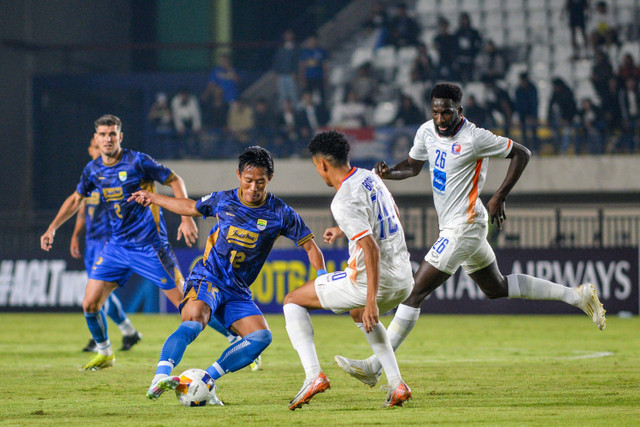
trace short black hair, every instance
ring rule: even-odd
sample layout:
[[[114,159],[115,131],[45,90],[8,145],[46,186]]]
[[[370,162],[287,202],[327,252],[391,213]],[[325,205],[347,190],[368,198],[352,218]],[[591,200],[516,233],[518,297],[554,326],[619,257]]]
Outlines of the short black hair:
[[[439,83],[434,86],[430,94],[430,99],[433,100],[434,98],[451,99],[455,104],[460,104],[462,97],[462,89],[458,85],[451,83],[446,82],[444,83]]]
[[[348,140],[345,134],[334,130],[330,130],[321,132],[314,136],[308,145],[308,150],[311,152],[312,156],[320,155],[327,158],[333,166],[339,166],[347,164],[348,162],[350,147]]]
[[[263,147],[257,145],[246,148],[239,156],[238,172],[242,173],[243,170],[248,166],[264,168],[266,171],[269,177],[273,176],[274,170],[274,165],[271,153]]]
[[[98,126],[117,126],[120,131],[122,128],[122,123],[120,119],[116,116],[114,115],[106,114],[98,118],[94,123],[94,127],[97,131]]]

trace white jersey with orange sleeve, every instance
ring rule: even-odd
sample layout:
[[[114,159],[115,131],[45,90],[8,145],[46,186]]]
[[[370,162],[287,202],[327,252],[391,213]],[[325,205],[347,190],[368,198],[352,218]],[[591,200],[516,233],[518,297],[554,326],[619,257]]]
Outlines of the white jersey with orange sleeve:
[[[403,229],[397,215],[395,202],[391,194],[380,178],[374,172],[354,167],[344,179],[331,204],[331,210],[337,224],[349,240],[349,255],[348,266],[345,271],[353,283],[366,289],[367,281],[363,251],[357,244],[358,240],[370,234],[379,247],[380,260],[379,265],[380,271],[379,290],[388,290],[398,287],[406,287],[408,279],[412,283],[412,274],[410,260],[405,241]]]
[[[478,127],[464,118],[452,137],[438,135],[433,120],[424,123],[417,131],[409,156],[415,160],[428,161],[430,170],[434,202],[438,217],[440,229],[467,223],[488,222],[488,214],[479,197],[485,181],[489,157],[505,158],[514,146],[510,139],[496,135],[489,131]]]

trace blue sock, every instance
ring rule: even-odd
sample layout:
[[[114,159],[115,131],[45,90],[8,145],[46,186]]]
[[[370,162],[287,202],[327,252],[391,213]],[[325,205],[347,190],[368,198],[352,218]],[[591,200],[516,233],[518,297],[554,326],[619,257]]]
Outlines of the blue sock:
[[[262,329],[254,332],[243,337],[243,339],[227,348],[218,360],[206,370],[211,376],[215,380],[219,378],[223,375],[230,372],[234,372],[249,365],[272,341],[272,334],[268,329]]]
[[[112,292],[107,299],[105,303],[106,311],[107,316],[113,320],[118,326],[127,319],[127,317],[124,311],[121,303],[117,296]]]
[[[193,321],[183,321],[176,331],[169,336],[163,345],[159,362],[157,366],[156,375],[161,374],[169,375],[174,367],[179,364],[188,345],[195,340],[195,339],[202,330],[202,326],[199,322]]]
[[[218,332],[224,336],[228,338],[231,337],[235,337],[236,335],[222,325],[213,314],[211,314],[210,319],[208,323],[208,326],[214,329]]]
[[[107,320],[104,312],[105,311],[101,310],[95,313],[84,313],[87,324],[93,338],[97,343],[102,343],[108,341],[107,324]]]

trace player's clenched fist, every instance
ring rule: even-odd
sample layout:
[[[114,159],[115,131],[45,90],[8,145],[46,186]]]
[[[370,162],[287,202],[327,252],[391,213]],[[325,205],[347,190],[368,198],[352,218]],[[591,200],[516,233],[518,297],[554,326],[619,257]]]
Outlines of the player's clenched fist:
[[[378,175],[383,178],[387,177],[386,176],[390,171],[390,169],[388,165],[383,161],[379,161],[374,167],[374,172]]]

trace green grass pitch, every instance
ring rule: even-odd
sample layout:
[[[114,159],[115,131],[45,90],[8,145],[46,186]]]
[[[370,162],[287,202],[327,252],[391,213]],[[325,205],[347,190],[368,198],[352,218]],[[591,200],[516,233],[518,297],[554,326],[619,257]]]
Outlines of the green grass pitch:
[[[424,315],[397,354],[403,377],[413,390],[413,399],[402,408],[381,409],[386,394],[377,387],[370,389],[345,374],[333,361],[334,354],[360,358],[370,355],[366,340],[347,316],[313,315],[317,353],[333,387],[293,413],[286,408],[289,400],[296,394],[305,377],[296,352],[291,347],[281,314],[267,316],[275,340],[263,355],[264,367],[259,373],[244,369],[219,379],[219,397],[227,404],[223,407],[184,408],[170,391],[153,403],[144,396],[153,375],[162,342],[179,325],[178,315],[131,315],[133,323],[145,336],[130,352],[117,352],[116,368],[95,372],[83,372],[78,369],[92,356],[80,350],[89,337],[82,314],[4,314],[0,314],[0,425],[256,425],[546,425],[640,425],[640,319],[610,317],[605,332],[599,331],[586,316],[482,316]],[[208,327],[188,349],[175,374],[192,367],[207,368],[226,347],[226,340]],[[121,332],[110,322],[111,341],[119,348]]]

